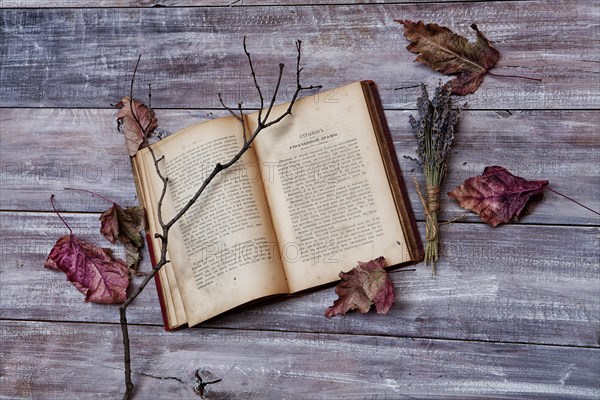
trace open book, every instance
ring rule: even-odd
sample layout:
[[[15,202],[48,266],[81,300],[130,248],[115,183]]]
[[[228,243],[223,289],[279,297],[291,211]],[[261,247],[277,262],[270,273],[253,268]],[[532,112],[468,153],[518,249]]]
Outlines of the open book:
[[[384,256],[389,266],[422,260],[422,248],[375,86],[372,82],[357,82],[346,86],[300,99],[295,104],[291,115],[261,132],[241,159],[214,179],[194,205],[170,231],[167,264],[157,273],[157,285],[166,328],[171,329],[187,324],[192,326],[233,308],[266,296],[292,293],[336,281],[340,272],[353,268],[358,262]],[[166,222],[188,201],[217,162],[227,162],[243,146],[242,123],[232,116],[197,124],[172,135],[152,145],[163,172],[169,179],[167,195],[163,203],[163,218]],[[162,188],[148,148],[140,150],[132,160],[140,199],[147,211],[149,248],[155,261],[160,255],[160,242],[153,236],[161,230],[157,218],[157,204]],[[257,114],[245,115],[247,133],[255,130]],[[271,114],[274,118],[284,112],[288,103],[274,108]]]

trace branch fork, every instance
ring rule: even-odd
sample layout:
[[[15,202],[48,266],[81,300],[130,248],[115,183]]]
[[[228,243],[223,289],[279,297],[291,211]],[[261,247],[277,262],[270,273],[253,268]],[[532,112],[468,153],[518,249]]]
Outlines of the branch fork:
[[[129,336],[126,312],[128,307],[139,295],[164,265],[168,263],[167,250],[170,228],[193,206],[210,182],[221,172],[227,169],[237,162],[250,147],[257,135],[266,128],[278,123],[291,113],[295,102],[302,91],[321,88],[320,85],[303,86],[300,82],[300,74],[302,70],[300,66],[301,58],[301,40],[296,41],[297,56],[296,61],[296,89],[287,109],[280,115],[269,121],[270,116],[278,95],[284,69],[284,64],[280,62],[277,83],[267,109],[262,116],[265,102],[261,88],[257,80],[255,71],[251,56],[247,49],[246,42],[246,37],[244,37],[243,48],[249,64],[254,84],[260,100],[260,109],[258,113],[258,121],[257,128],[250,135],[246,130],[243,113],[242,102],[238,103],[236,109],[226,106],[220,93],[217,95],[222,106],[238,119],[243,127],[243,133],[244,143],[241,149],[228,161],[224,163],[217,163],[189,201],[170,220],[165,222],[162,215],[162,205],[168,189],[168,177],[164,175],[159,164],[165,157],[157,158],[151,146],[148,147],[153,159],[155,170],[163,185],[160,197],[158,201],[157,214],[159,223],[162,233],[154,235],[160,242],[160,258],[156,265],[137,288],[120,307],[120,323],[122,332],[124,352],[124,369],[126,390],[123,397],[124,400],[130,400],[134,387],[131,377],[131,357]],[[133,100],[130,104],[132,114],[144,134],[144,145],[148,145],[148,126],[143,127],[133,109]],[[130,87],[130,98],[133,99],[133,92],[135,77],[141,56],[139,55],[133,74]]]

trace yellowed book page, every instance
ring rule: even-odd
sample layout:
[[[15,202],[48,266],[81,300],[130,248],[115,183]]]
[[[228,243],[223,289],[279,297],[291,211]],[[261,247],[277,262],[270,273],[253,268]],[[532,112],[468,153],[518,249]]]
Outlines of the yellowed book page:
[[[264,296],[289,292],[280,258],[276,251],[276,241],[262,187],[262,183],[254,153],[251,148],[235,165],[219,174],[207,187],[196,203],[173,227],[169,235],[169,255],[189,326],[194,325],[237,306]],[[213,169],[217,162],[225,163],[235,155],[243,145],[242,126],[235,117],[217,119],[190,127],[159,142],[153,146],[157,158],[165,157],[160,164],[169,180],[169,190],[164,202],[163,219],[167,221],[186,204]],[[152,157],[146,149],[143,157]]]
[[[334,90],[301,99],[295,104],[292,115],[262,132],[255,141],[255,148],[262,171],[262,177],[290,289],[293,292],[337,280],[339,272],[353,268],[358,262],[384,256],[389,266],[410,260],[401,225],[390,189],[360,81]],[[285,110],[286,104],[274,109],[270,117],[275,118]],[[256,124],[256,113],[248,117],[251,127]]]
[[[154,182],[154,185],[150,183],[152,180],[156,181],[157,175],[153,164],[151,158],[147,160],[150,164],[146,165],[143,160],[141,151],[134,159],[137,177],[139,181],[141,195],[143,196],[142,203],[146,208],[147,212],[149,238],[152,242],[153,256],[157,262],[160,258],[160,240],[155,238],[153,234],[161,232],[159,223],[157,219],[156,207],[158,203],[158,198],[152,189],[161,191],[161,187],[154,187],[161,182]],[[181,326],[187,322],[183,305],[175,277],[173,271],[172,264],[169,263],[163,266],[158,273],[161,285],[161,296],[163,301],[169,328],[175,328]]]

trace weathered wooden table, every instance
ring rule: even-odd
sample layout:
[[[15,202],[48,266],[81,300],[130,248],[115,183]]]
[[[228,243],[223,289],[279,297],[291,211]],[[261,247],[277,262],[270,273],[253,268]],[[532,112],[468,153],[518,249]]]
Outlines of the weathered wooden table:
[[[221,91],[229,102],[241,100],[250,108],[257,104],[241,45],[245,34],[263,85],[274,85],[278,61],[294,65],[294,39],[304,40],[305,82],[332,87],[360,79],[377,81],[407,181],[421,173],[401,157],[414,154],[416,146],[406,118],[414,111],[419,82],[435,85],[441,76],[414,62],[395,18],[437,22],[472,37],[469,25],[475,21],[503,55],[496,72],[543,78],[543,82],[487,76],[477,93],[467,97],[445,190],[449,190],[487,165],[501,165],[528,179],[548,179],[552,187],[596,209],[600,209],[600,59],[598,55],[600,11],[596,1],[419,2],[402,0],[401,4],[297,4],[282,0],[211,1],[200,7],[191,0],[165,0],[158,9],[154,0],[48,0],[2,0],[0,13],[1,253],[0,278],[0,398],[54,399],[118,398],[123,390],[122,349],[117,307],[83,303],[81,295],[60,274],[43,268],[43,262],[56,239],[67,231],[50,209],[49,194],[56,193],[58,207],[79,236],[101,243],[97,219],[106,204],[95,198],[62,189],[69,186],[97,191],[127,206],[136,203],[130,165],[110,105],[127,93],[132,69],[138,54],[143,55],[138,75],[138,95],[143,99],[149,82],[161,126],[171,132],[195,122],[222,115],[216,94]],[[331,288],[277,303],[229,313],[193,329],[165,333],[154,288],[150,286],[130,309],[134,377],[137,399],[198,398],[192,388],[196,369],[206,381],[219,378],[223,381],[206,387],[205,399],[280,399],[523,398],[598,398],[600,394],[600,314],[599,217],[549,192],[532,214],[515,224],[491,229],[472,215],[443,227],[443,260],[434,279],[429,268],[419,264],[414,272],[392,273],[398,297],[389,315],[366,314],[324,319],[323,312],[336,296]],[[464,213],[443,195],[444,221]],[[409,192],[419,221],[424,214],[413,189]]]

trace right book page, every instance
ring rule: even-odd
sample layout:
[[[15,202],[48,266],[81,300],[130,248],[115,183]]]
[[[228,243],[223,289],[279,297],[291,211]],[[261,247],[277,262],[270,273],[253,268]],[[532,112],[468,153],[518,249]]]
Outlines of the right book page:
[[[360,261],[367,261],[384,255],[388,265],[394,265],[414,260],[411,256],[392,189],[399,182],[389,182],[378,141],[373,118],[360,81],[346,86],[298,100],[294,106],[292,115],[261,133],[254,144],[274,227],[282,256],[290,291],[295,292],[337,280],[339,272],[351,269]],[[272,110],[271,118],[275,118],[287,109],[287,103]],[[251,128],[255,127],[257,114],[249,116]]]

